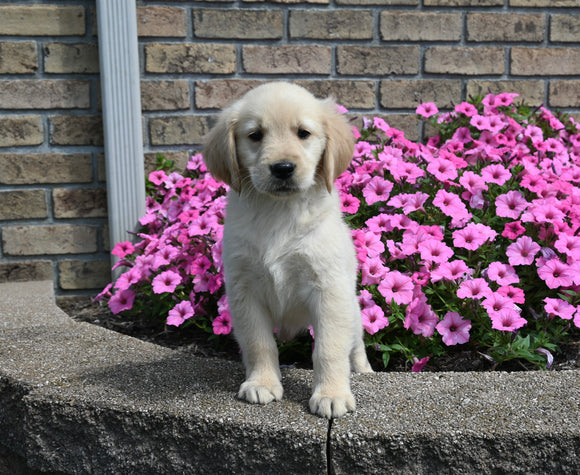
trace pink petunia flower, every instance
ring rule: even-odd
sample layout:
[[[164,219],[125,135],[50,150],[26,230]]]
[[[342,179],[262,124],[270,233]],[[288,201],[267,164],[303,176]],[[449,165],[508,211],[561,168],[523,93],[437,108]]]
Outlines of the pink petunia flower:
[[[452,257],[454,253],[452,249],[448,247],[445,243],[434,239],[427,239],[421,243],[420,248],[420,254],[422,259],[428,262],[441,263],[448,261]]]
[[[521,221],[514,221],[516,222],[506,223],[503,231],[501,235],[509,239],[515,239],[525,233],[526,229],[522,226]]]
[[[512,175],[511,175],[510,171],[506,169],[503,165],[497,164],[493,164],[485,167],[481,170],[481,174],[487,183],[493,183],[497,184],[501,186],[505,184],[506,181],[510,179]]]
[[[484,299],[491,296],[492,292],[486,280],[482,278],[475,278],[466,280],[461,283],[457,291],[457,295],[459,298]]]
[[[557,298],[545,298],[543,301],[546,303],[544,308],[546,312],[550,318],[557,316],[563,319],[569,320],[573,318],[576,311],[576,307],[565,301],[561,299]]]
[[[153,292],[157,294],[168,292],[174,292],[176,287],[182,282],[182,277],[176,272],[169,270],[167,270],[158,275],[153,279],[152,284]]]
[[[567,287],[572,285],[574,281],[574,276],[569,265],[562,262],[557,258],[553,258],[546,261],[542,266],[538,268],[538,275],[546,284],[549,288],[554,289],[560,287]]]
[[[379,256],[373,258],[367,259],[365,262],[361,264],[361,285],[372,285],[380,283],[385,274],[388,270],[383,264]]]
[[[427,167],[427,171],[435,176],[438,180],[443,181],[450,180],[454,180],[458,175],[456,166],[449,160],[441,157],[437,157],[430,162]]]
[[[469,268],[465,262],[461,260],[454,260],[447,262],[442,262],[436,269],[432,271],[430,276],[431,282],[436,282],[442,280],[456,281],[473,271]]]
[[[519,288],[509,285],[506,286],[502,286],[497,289],[497,293],[511,300],[517,304],[525,304],[525,295],[523,290]]]
[[[428,118],[438,113],[439,111],[437,107],[434,103],[430,102],[426,102],[419,105],[416,110],[416,114],[420,115],[425,118]]]
[[[410,303],[413,297],[413,290],[414,286],[410,277],[405,275],[398,271],[390,271],[385,274],[383,279],[378,286],[378,290],[385,299],[388,304],[392,299],[398,304],[406,304]]]
[[[472,117],[478,113],[477,108],[473,105],[467,102],[462,102],[462,103],[455,106],[455,110],[457,113],[461,113],[469,117]]]
[[[176,304],[174,308],[169,311],[166,323],[173,326],[179,326],[186,320],[190,318],[194,315],[194,310],[192,305],[190,301],[185,300],[180,302]]]
[[[109,308],[113,314],[117,314],[121,312],[121,311],[130,310],[133,306],[134,301],[136,294],[133,290],[123,290],[115,293],[111,298],[108,303]]]
[[[457,195],[441,189],[442,190],[438,190],[433,201],[433,205],[438,206],[445,215],[450,216],[456,219],[466,218],[467,219],[471,218],[471,214],[467,211],[467,207],[465,205]]]
[[[501,286],[509,285],[513,283],[518,283],[520,280],[514,268],[510,265],[509,265],[497,261],[490,263],[487,269],[487,275],[489,279],[496,282]]]
[[[569,233],[561,233],[558,238],[554,244],[555,248],[562,253],[575,260],[580,260],[580,236],[568,234]]]
[[[135,252],[135,248],[133,244],[129,241],[123,241],[125,242],[120,242],[116,244],[110,253],[122,259],[127,256]]]
[[[528,236],[522,236],[507,247],[506,252],[510,265],[514,266],[517,265],[529,265],[534,262],[534,258],[538,251],[542,248]]]
[[[482,305],[490,315],[497,313],[502,310],[514,310],[514,302],[510,299],[502,295],[497,292],[493,292],[483,300]]]
[[[374,305],[373,307],[365,308],[361,311],[362,321],[363,327],[367,333],[371,334],[371,335],[384,328],[389,325],[389,320],[385,317],[384,312],[378,305]]]
[[[217,335],[226,335],[232,332],[232,325],[231,316],[228,311],[224,311],[214,319],[212,323],[213,333]]]
[[[471,321],[463,318],[462,316],[455,312],[447,312],[442,321],[437,324],[436,329],[442,336],[443,342],[448,346],[467,343],[470,337],[469,332],[471,328]]]
[[[493,241],[497,234],[493,229],[486,225],[479,223],[470,223],[462,229],[457,230],[453,232],[453,246],[460,247],[472,251],[476,250],[487,241]]]
[[[375,176],[366,185],[363,190],[363,195],[368,205],[372,205],[378,202],[383,202],[388,200],[390,193],[393,187],[392,183],[379,176]]]
[[[414,372],[421,372],[423,369],[427,364],[430,358],[429,356],[419,359],[415,357],[413,357],[413,363],[411,371]]]
[[[347,193],[341,193],[341,210],[343,213],[354,214],[358,211],[360,204],[360,200],[357,198]]]
[[[491,317],[492,323],[492,328],[502,331],[514,331],[522,327],[527,324],[527,320],[522,317],[518,312],[512,309],[504,309],[489,316]]]
[[[404,328],[411,330],[414,334],[423,336],[427,338],[432,337],[439,319],[428,303],[427,303],[425,298],[414,298],[406,310],[406,317],[404,323]]]
[[[501,217],[508,217],[514,219],[518,219],[523,211],[525,211],[529,204],[523,196],[521,192],[512,190],[497,197],[495,202],[496,208],[496,214]]]

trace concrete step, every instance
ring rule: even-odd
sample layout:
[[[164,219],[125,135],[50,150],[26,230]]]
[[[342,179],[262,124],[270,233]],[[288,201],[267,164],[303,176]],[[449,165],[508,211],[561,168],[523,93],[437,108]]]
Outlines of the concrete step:
[[[580,371],[510,373],[385,373],[353,376],[352,383],[358,406],[355,413],[329,423],[308,413],[307,407],[312,379],[312,371],[289,369],[283,370],[284,401],[257,407],[234,398],[244,372],[239,363],[190,356],[88,324],[73,321],[54,304],[53,282],[0,283],[0,446],[0,467],[6,467],[10,460],[24,459],[30,469],[71,474],[141,474],[238,473],[337,474],[381,473],[414,474],[533,473],[580,474]]]

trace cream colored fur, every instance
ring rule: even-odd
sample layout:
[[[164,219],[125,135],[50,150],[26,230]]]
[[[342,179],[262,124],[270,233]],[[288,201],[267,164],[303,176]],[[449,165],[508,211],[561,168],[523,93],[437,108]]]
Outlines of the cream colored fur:
[[[350,371],[371,372],[363,344],[360,311],[356,295],[356,258],[350,234],[341,216],[338,194],[333,184],[336,177],[346,169],[352,157],[354,141],[351,129],[332,101],[316,99],[302,87],[275,81],[256,88],[222,112],[206,140],[204,158],[211,174],[230,185],[223,248],[226,289],[233,322],[234,333],[240,345],[246,372],[246,381],[241,385],[238,396],[252,403],[264,404],[281,399],[283,394],[277,348],[273,335],[275,328],[281,338],[290,338],[311,324],[316,335],[313,356],[314,380],[310,408],[313,413],[327,418],[338,417],[356,408],[350,385]],[[282,162],[292,164],[295,168],[290,178],[278,179],[271,170]]]

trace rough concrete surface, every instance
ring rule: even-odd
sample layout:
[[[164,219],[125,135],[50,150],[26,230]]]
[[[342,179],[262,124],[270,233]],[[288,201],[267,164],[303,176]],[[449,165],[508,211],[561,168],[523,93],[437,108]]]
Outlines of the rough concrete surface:
[[[352,383],[358,406],[356,412],[333,422],[330,432],[328,422],[308,413],[307,406],[312,378],[311,371],[284,369],[285,400],[265,406],[255,406],[236,400],[235,393],[244,373],[240,363],[192,357],[88,324],[75,322],[54,305],[52,282],[0,283],[0,471],[24,459],[30,470],[75,474],[274,473],[381,473],[420,474],[445,473],[531,473],[580,474],[580,372],[476,373],[388,373],[353,376]]]

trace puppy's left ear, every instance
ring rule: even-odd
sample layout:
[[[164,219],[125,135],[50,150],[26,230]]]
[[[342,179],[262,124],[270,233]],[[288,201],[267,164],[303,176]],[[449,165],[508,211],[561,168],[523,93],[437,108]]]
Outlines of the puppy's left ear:
[[[352,129],[345,116],[338,111],[336,104],[331,99],[324,101],[324,106],[326,111],[325,118],[326,148],[323,154],[321,165],[321,173],[329,193],[331,194],[336,178],[346,170],[352,160],[355,141]]]

